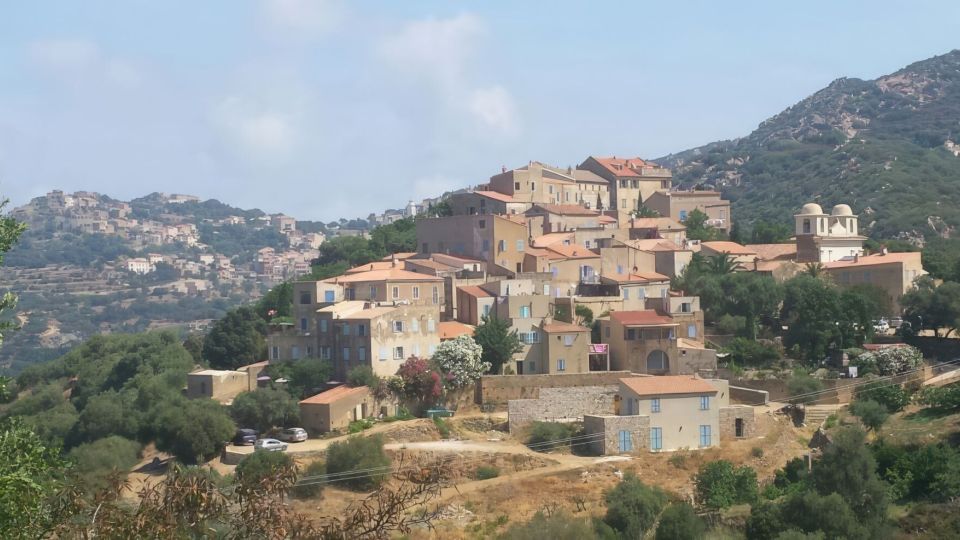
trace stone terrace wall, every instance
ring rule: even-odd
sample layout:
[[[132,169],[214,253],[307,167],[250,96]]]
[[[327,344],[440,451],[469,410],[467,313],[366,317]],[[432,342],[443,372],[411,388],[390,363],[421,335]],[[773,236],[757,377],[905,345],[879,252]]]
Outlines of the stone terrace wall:
[[[502,410],[510,400],[539,398],[541,389],[600,386],[618,386],[620,378],[633,376],[629,371],[613,371],[611,372],[600,372],[542,375],[499,375],[483,376],[477,386],[477,402],[487,407]]]
[[[579,421],[586,415],[608,415],[614,412],[614,399],[620,386],[606,385],[608,386],[589,386],[558,388],[540,388],[538,399],[518,399],[508,401],[508,423],[511,432],[534,421],[557,422],[568,422]]]
[[[769,403],[769,392],[762,390],[732,386],[729,387],[730,395],[730,400],[737,403],[751,405],[763,405]]]

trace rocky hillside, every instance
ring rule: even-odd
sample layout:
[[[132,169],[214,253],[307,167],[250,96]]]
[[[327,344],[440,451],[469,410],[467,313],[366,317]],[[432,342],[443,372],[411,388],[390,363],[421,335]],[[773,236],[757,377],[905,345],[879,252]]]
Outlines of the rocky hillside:
[[[746,225],[756,220],[785,221],[802,202],[817,201],[826,207],[842,202],[852,205],[874,238],[902,238],[918,242],[934,236],[949,237],[960,224],[960,95],[960,49],[916,63],[894,73],[869,81],[844,77],[766,121],[748,136],[730,141],[722,141],[660,158],[659,162],[673,169],[676,179],[687,185],[705,184],[718,187],[734,202],[734,214]]]

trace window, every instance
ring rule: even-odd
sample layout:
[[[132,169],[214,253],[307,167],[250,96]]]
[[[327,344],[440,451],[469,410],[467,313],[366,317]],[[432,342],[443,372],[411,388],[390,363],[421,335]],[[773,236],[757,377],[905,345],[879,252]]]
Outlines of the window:
[[[358,351],[357,358],[358,361],[362,362],[366,361],[366,348],[364,347],[358,347]]]
[[[554,186],[549,184],[548,189],[549,194],[553,194],[554,192]]]
[[[327,346],[323,346],[325,347],[321,347],[320,351],[321,359],[326,360],[330,360],[331,358],[331,347]]]
[[[626,209],[627,207],[627,199],[623,198],[621,202],[621,207],[622,209]]]
[[[399,287],[394,286],[392,289],[392,298],[394,299],[398,299],[400,295],[399,294]]]
[[[329,322],[325,319],[320,319],[319,324],[319,328],[320,332],[327,332],[328,328],[327,326]]]
[[[393,321],[393,331],[396,333],[401,333],[405,330],[404,329],[403,321]]]
[[[377,295],[377,290],[376,286],[371,285],[369,295],[370,299],[375,299]]]
[[[519,314],[520,318],[530,318],[530,306],[520,306]]]
[[[357,327],[357,335],[360,336],[365,336],[366,334],[366,328],[364,324],[358,324]]]
[[[668,358],[665,352],[661,350],[652,350],[647,357],[647,371],[651,372],[668,371]]]
[[[335,292],[333,291],[325,291],[324,294],[324,299],[326,303],[331,303],[335,301]]]
[[[420,292],[419,287],[415,286],[412,289],[412,293],[413,299],[419,299],[420,295]]]
[[[396,360],[400,360],[404,359],[404,354],[403,347],[395,347],[394,350],[394,359]]]
[[[604,335],[605,333],[605,338],[609,339],[610,337],[610,328],[608,325],[606,328],[605,326],[605,330]]]
[[[549,296],[550,294],[550,283],[549,285],[548,283],[543,285],[543,295]]]
[[[428,349],[429,351],[429,355],[431,356],[435,353],[436,349],[436,345],[431,344]]]
[[[872,279],[871,271],[864,271],[863,274],[863,281],[866,282],[870,282]]]
[[[491,306],[489,305],[484,305],[482,311],[483,316],[485,317],[489,316],[490,310],[491,310]]]
[[[300,296],[300,304],[310,304],[311,302],[311,296],[309,292],[302,292]]]
[[[639,188],[639,181],[637,180],[632,180],[631,183],[631,187],[635,189]]]
[[[415,333],[419,332],[419,323],[418,319],[415,318],[411,320],[411,324],[410,327],[411,331]]]
[[[489,240],[487,239],[483,239],[482,242],[482,251],[485,251],[483,252],[489,251],[490,245]]]
[[[711,446],[712,442],[711,425],[699,425],[700,441],[700,447],[704,447]]]
[[[560,372],[564,372],[565,370],[565,359],[558,359],[557,362],[557,371]]]
[[[381,361],[385,361],[388,359],[389,355],[389,351],[387,347],[381,347],[379,350],[379,360]]]
[[[563,336],[564,345],[568,347],[570,347],[573,345],[575,336],[571,335],[567,335]]]
[[[520,182],[515,182],[515,190],[518,191],[520,190]]]
[[[532,361],[528,361],[528,370],[531,374],[536,373],[536,362],[531,360]]]
[[[685,302],[680,304],[680,312],[683,313],[689,313],[693,310],[692,309],[691,303],[687,302]]]
[[[434,304],[438,304],[439,302],[439,290],[438,286],[433,286],[432,291],[432,303]]]
[[[348,347],[343,347],[342,352],[342,360],[347,363],[350,359],[350,348]]]
[[[498,252],[504,252],[506,249],[506,241],[504,240],[499,240],[498,243]]]
[[[695,324],[688,324],[687,329],[687,337],[690,338],[696,338],[697,336],[697,329]]]
[[[532,331],[530,332],[520,332],[519,335],[521,342],[528,344],[532,344],[539,343],[539,335],[537,331]]]
[[[687,211],[685,210],[681,210],[679,213],[679,217],[680,221],[685,221],[687,218]]]
[[[651,429],[650,443],[652,450],[662,450],[662,428],[658,427],[655,427]]]
[[[811,232],[811,227],[810,220],[808,219],[804,219],[802,225],[803,234],[810,234]]]
[[[517,252],[523,252],[524,250],[524,240],[520,239],[522,240],[516,240],[516,248]]]
[[[629,289],[625,287],[623,289],[623,299],[625,300],[629,300],[630,295],[629,294]]]
[[[307,346],[306,349],[306,357],[308,358],[312,358],[313,352],[313,350],[311,346]]]
[[[485,219],[480,219],[482,220],[478,220],[478,228],[481,229],[485,229],[486,221]]]
[[[709,396],[701,396],[700,399],[700,410],[709,410],[709,403],[710,399]]]
[[[531,189],[531,191],[535,191],[536,190],[535,183],[536,182],[532,182],[530,183]]]
[[[637,335],[636,329],[630,328],[626,330],[626,335],[625,339],[628,340],[633,340],[637,339]]]
[[[279,347],[275,346],[273,346],[271,350],[271,353],[272,359],[276,360],[279,359]]]
[[[436,330],[436,325],[435,320],[431,319],[428,319],[427,324],[428,333],[429,332],[435,332]]]
[[[650,409],[651,413],[659,413],[661,410],[661,402],[660,398],[652,398],[650,404]]]
[[[301,318],[300,321],[300,330],[303,331],[307,331],[308,329],[308,320],[305,318]]]
[[[618,434],[618,444],[620,453],[632,451],[632,440],[631,435],[629,430],[620,430]]]
[[[350,335],[350,327],[349,323],[344,323],[342,327],[342,335],[346,336]]]

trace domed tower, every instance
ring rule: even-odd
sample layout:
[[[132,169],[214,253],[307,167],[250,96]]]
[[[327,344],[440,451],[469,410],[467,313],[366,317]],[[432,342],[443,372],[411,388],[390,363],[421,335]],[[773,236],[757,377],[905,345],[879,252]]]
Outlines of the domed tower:
[[[797,258],[798,262],[831,262],[854,257],[863,254],[863,244],[866,239],[858,234],[858,219],[848,204],[835,205],[828,216],[817,203],[806,203],[795,217],[796,228]]]

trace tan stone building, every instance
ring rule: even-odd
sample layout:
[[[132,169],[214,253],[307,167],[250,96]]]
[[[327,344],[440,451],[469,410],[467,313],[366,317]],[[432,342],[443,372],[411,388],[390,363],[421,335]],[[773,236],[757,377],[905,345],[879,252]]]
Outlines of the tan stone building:
[[[758,254],[753,250],[735,242],[729,241],[709,241],[700,243],[700,253],[705,257],[711,257],[724,254],[728,255],[731,259],[740,265],[742,270],[751,270],[755,262],[758,258]]]
[[[707,225],[728,233],[732,226],[732,221],[729,201],[723,200],[719,192],[713,191],[659,191],[652,194],[643,202],[646,207],[659,213],[663,216],[673,219],[682,223],[686,221],[689,214],[695,210],[699,210],[707,215]]]
[[[487,272],[496,275],[508,275],[523,271],[523,263],[528,240],[530,235],[525,221],[522,216],[469,215],[417,220],[416,226],[417,241],[421,254],[445,254],[475,258],[487,262]]]
[[[590,156],[577,168],[591,172],[609,181],[611,202],[608,208],[616,213],[617,220],[621,223],[627,223],[633,211],[638,210],[652,194],[659,190],[665,190],[671,188],[672,176],[670,170],[637,157],[630,158],[602,157]]]
[[[900,300],[904,294],[915,286],[915,279],[928,273],[922,267],[921,252],[887,253],[882,252],[878,254],[865,256],[856,256],[850,259],[824,263],[826,271],[840,287],[848,287],[860,284],[867,284],[877,286],[888,294],[892,302],[893,315],[899,315],[902,311]]]
[[[532,203],[516,200],[510,195],[496,191],[481,190],[470,192],[464,192],[451,195],[448,199],[453,215],[521,214],[530,208]]]
[[[620,416],[649,416],[649,451],[668,451],[683,448],[706,448],[720,446],[720,409],[729,406],[729,392],[726,381],[717,379],[707,380],[691,376],[660,376],[656,377],[633,377],[620,379],[619,396]]]
[[[367,387],[351,387],[342,385],[305,399],[299,402],[301,426],[312,433],[323,433],[346,430],[351,422],[380,415],[389,416],[396,413],[396,407],[391,404],[378,404]]]
[[[601,340],[609,345],[611,370],[623,370],[639,373],[657,375],[678,375],[712,371],[716,369],[716,351],[704,347],[703,343],[695,337],[687,339],[681,336],[702,333],[702,327],[698,327],[696,320],[674,318],[651,309],[645,310],[612,312],[608,318],[600,318]]]
[[[799,213],[795,215],[797,256],[797,262],[831,262],[864,254],[863,247],[866,237],[859,235],[858,218],[847,204],[838,204],[832,210],[830,215],[825,214],[817,203],[809,203],[804,205]]]
[[[539,362],[528,361],[524,374],[544,374],[585,373],[590,371],[589,364],[590,329],[579,325],[560,322],[544,322],[541,328],[543,336],[543,342],[540,347],[541,357]]]

